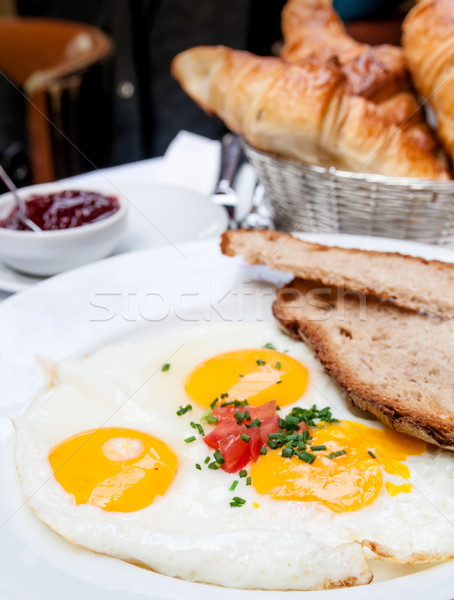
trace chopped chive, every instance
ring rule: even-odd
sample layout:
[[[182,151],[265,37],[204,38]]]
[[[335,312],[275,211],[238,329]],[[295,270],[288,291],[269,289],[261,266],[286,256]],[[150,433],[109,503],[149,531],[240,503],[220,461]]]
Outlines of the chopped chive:
[[[205,460],[204,459],[204,464],[208,464],[209,463],[211,459],[210,456],[207,456]]]
[[[219,398],[215,398],[211,404],[210,405],[211,409],[214,409],[218,402],[219,402]]]
[[[240,373],[238,376],[241,378],[245,376],[244,375]]]
[[[247,471],[245,470],[241,470],[239,473],[239,477],[242,478],[246,477],[247,475]]]
[[[244,413],[245,418],[246,420],[250,420],[251,418],[250,414],[248,410],[247,409]]]
[[[273,440],[269,440],[268,442],[268,446],[272,449],[276,449],[278,447],[279,443]]]
[[[307,430],[303,430],[302,434],[302,438],[305,443],[309,438],[309,431]]]
[[[263,346],[263,348],[264,348],[272,350],[276,350],[275,346],[271,343],[268,343]]]
[[[238,480],[235,480],[230,487],[230,491],[234,491],[238,484],[239,483]]]
[[[281,384],[282,382],[282,380],[278,380],[277,382],[276,380],[276,384]]]
[[[249,427],[259,426],[261,425],[261,421],[259,419],[255,419],[250,422]]]
[[[276,362],[275,365],[275,369],[280,370],[281,368],[281,364],[280,362]]]
[[[261,360],[262,359],[257,359],[256,362],[258,366],[262,366],[266,364],[265,361]]]
[[[245,418],[245,414],[241,411],[237,411],[234,415],[234,417],[237,421],[238,423],[242,423]]]
[[[161,371],[164,372],[168,371],[169,370],[171,365],[169,364],[171,363],[166,363],[161,367]]]
[[[220,468],[220,466],[218,462],[214,461],[208,464],[208,468],[212,470],[216,470]]]
[[[327,449],[325,445],[322,445],[318,446],[311,446],[311,450],[314,451],[320,451],[325,450]]]
[[[289,458],[291,458],[293,454],[293,450],[291,448],[285,447],[284,447],[282,451],[282,457]]]
[[[267,447],[265,445],[261,447],[260,452],[261,455],[266,455],[268,450],[267,451]]]
[[[375,454],[371,451],[369,449],[368,454],[374,459],[376,458]]]
[[[252,481],[251,477],[249,477],[251,476],[247,477],[246,481],[246,485],[248,486],[251,485]]]
[[[209,424],[217,424],[218,420],[218,417],[211,415],[206,418],[206,422]]]
[[[276,405],[276,411],[280,411],[281,409],[279,405]]]
[[[243,433],[243,434],[240,435],[240,437],[244,442],[248,443],[250,441],[251,437],[251,436],[248,435]]]
[[[215,451],[214,453],[214,457],[216,461],[217,462],[221,465],[224,464],[225,461],[223,456],[220,451]]]
[[[228,397],[228,393],[221,393],[220,398],[223,399]]]
[[[202,468],[200,464],[198,463],[195,464],[196,469],[201,470]]]
[[[228,402],[224,402],[220,404],[220,407],[225,407],[235,405],[235,401],[226,401]]]
[[[184,407],[180,406],[178,411],[176,411],[176,413],[179,417],[180,416],[192,410],[192,406],[189,404]]]
[[[339,451],[328,454],[328,458],[333,459],[343,455],[345,455],[348,453],[344,450]]]
[[[233,497],[231,503],[230,501],[230,506],[233,507],[239,507],[245,504],[246,502],[247,501],[239,497]]]
[[[194,436],[190,436],[192,437],[187,438],[184,440],[186,443],[190,443],[196,440],[196,437]]]
[[[310,453],[303,450],[304,451],[298,452],[296,452],[296,454],[300,459],[309,464],[311,464],[316,459],[315,455]]]
[[[195,429],[197,429],[198,433],[203,436],[205,435],[203,428],[200,424],[192,422],[190,422],[190,426]]]

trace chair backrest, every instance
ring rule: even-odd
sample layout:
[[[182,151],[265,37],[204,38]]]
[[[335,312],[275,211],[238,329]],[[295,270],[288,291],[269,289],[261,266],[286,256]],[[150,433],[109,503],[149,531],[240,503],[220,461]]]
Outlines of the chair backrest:
[[[97,28],[84,24],[58,20],[35,18],[0,18],[0,70],[17,86],[21,88],[26,97],[26,113],[28,136],[28,151],[33,183],[52,181],[56,178],[56,162],[61,159],[64,146],[75,158],[77,153],[77,133],[71,125],[74,121],[68,113],[77,98],[83,75],[89,68],[99,62],[109,54],[112,48],[112,43],[109,37]],[[68,122],[70,130],[65,129]]]

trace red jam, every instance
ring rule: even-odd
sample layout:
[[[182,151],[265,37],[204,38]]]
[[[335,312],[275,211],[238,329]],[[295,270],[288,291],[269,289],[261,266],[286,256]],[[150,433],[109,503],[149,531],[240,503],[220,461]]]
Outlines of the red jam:
[[[45,195],[33,194],[26,199],[27,217],[43,230],[59,230],[82,226],[106,218],[119,210],[120,206],[118,198],[100,195],[99,193],[87,191],[68,190]],[[18,210],[16,206],[5,219],[0,220],[0,227],[15,230],[29,230],[18,218]]]

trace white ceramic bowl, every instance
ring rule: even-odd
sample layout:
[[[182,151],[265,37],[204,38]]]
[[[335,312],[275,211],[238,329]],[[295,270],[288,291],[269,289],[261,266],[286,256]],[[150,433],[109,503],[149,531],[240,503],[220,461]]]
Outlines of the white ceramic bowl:
[[[103,258],[112,252],[125,228],[127,213],[127,201],[119,195],[95,186],[66,185],[55,183],[24,188],[18,191],[24,199],[33,194],[45,194],[68,190],[89,190],[108,196],[117,195],[120,205],[120,209],[113,214],[93,223],[77,227],[59,230],[46,231],[39,233],[28,231],[18,231],[0,227],[0,259],[8,266],[25,273],[42,276],[49,276]],[[15,205],[11,193],[0,195],[0,219],[5,219]]]

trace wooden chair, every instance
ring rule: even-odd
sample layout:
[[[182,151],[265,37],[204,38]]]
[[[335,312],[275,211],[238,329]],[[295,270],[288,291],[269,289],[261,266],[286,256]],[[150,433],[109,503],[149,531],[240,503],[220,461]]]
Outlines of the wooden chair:
[[[56,164],[78,159],[77,136],[73,115],[83,76],[89,68],[99,62],[110,53],[112,46],[110,38],[97,28],[85,24],[40,18],[0,18],[0,70],[18,87],[22,89],[26,99],[26,120],[28,139],[28,151],[33,183],[49,182],[70,173],[62,173]]]

